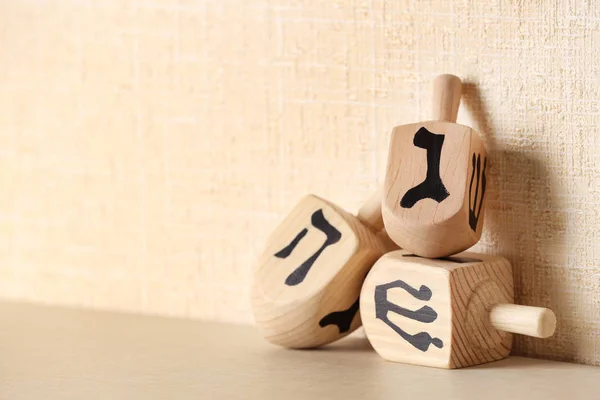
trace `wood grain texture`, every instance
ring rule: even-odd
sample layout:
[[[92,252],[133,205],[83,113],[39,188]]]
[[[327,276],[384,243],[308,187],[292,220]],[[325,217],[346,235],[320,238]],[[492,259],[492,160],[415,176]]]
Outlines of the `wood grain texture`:
[[[383,181],[391,128],[431,118],[431,80],[445,71],[463,77],[463,101],[457,121],[480,132],[490,152],[489,188],[484,233],[474,251],[505,255],[513,265],[517,303],[552,308],[558,320],[557,333],[546,341],[516,336],[514,350],[517,354],[600,365],[600,217],[597,212],[600,195],[600,84],[600,6],[575,0],[473,2],[386,0],[361,1],[273,0],[174,1],[139,0],[37,1],[3,0],[0,4],[0,233],[0,294],[5,297],[50,303],[237,322],[253,323],[249,297],[252,266],[270,233],[305,193],[315,193],[353,212]],[[457,389],[448,382],[447,393]]]
[[[553,311],[546,308],[538,307],[524,306],[512,304],[495,304],[489,311],[489,317],[491,325],[498,330],[530,336],[540,338],[547,338],[553,335],[556,329],[556,317]]]
[[[377,261],[369,273],[361,291],[361,316],[366,334],[374,348],[383,358],[392,361],[443,368],[460,368],[495,361],[508,356],[512,345],[512,335],[505,331],[496,330],[489,315],[496,305],[511,304],[514,297],[512,268],[508,260],[499,257],[467,252],[445,259],[429,259],[418,257],[404,250],[397,250],[386,254]],[[536,327],[538,320],[524,308],[512,312],[531,318],[530,325]]]
[[[392,132],[389,148],[382,205],[382,216],[389,237],[402,248],[423,257],[438,258],[461,252],[475,245],[481,236],[485,206],[487,153],[479,134],[472,129],[455,123],[460,104],[462,83],[459,77],[443,73],[434,79],[432,85],[432,112],[434,120],[396,127]]]
[[[465,250],[476,244],[481,235],[484,223],[485,196],[482,197],[481,182],[482,175],[471,162],[474,155],[480,157],[480,163],[487,159],[486,150],[478,134],[469,127],[449,122],[435,121],[428,121],[395,127],[391,137],[384,187],[384,198],[382,204],[382,214],[387,233],[401,248],[424,257],[445,257]],[[443,143],[439,157],[439,168],[428,164],[428,151],[413,144],[415,136],[423,134],[443,136]],[[407,205],[403,204],[411,192],[430,181],[430,174],[434,175],[438,173],[439,184],[433,187],[444,193],[444,198],[433,199],[425,197]],[[470,225],[470,215],[473,209],[478,217],[474,225]],[[429,168],[438,169],[433,174]]]
[[[263,340],[254,328],[246,326],[232,326],[206,322],[88,311],[78,311],[46,307],[0,303],[0,320],[4,321],[0,334],[0,398],[14,400],[48,399],[57,400],[76,399],[99,400],[113,399],[142,400],[195,399],[228,400],[303,400],[315,398],[354,400],[374,399],[383,400],[398,400],[399,393],[405,398],[427,400],[460,400],[481,399],[483,392],[487,400],[535,400],[594,399],[600,374],[600,369],[586,366],[514,357],[495,363],[458,371],[450,371],[386,362],[375,353],[364,338],[348,337],[319,351],[291,351],[271,346]]]
[[[358,309],[358,298],[364,277],[375,262],[387,250],[385,242],[380,241],[376,233],[358,219],[334,205],[318,197],[309,195],[304,198],[280,224],[271,235],[253,273],[252,298],[252,307],[255,320],[267,340],[275,344],[292,348],[306,348],[317,347],[334,341],[349,334],[361,325]],[[381,220],[381,207],[373,207],[373,203],[380,203],[376,198],[367,202],[361,216],[370,226]],[[315,215],[320,216],[331,232],[325,231],[315,222]]]

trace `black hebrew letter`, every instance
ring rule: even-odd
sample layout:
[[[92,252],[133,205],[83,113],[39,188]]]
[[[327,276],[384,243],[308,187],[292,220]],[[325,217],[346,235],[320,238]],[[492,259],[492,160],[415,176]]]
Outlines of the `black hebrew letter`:
[[[319,321],[319,326],[324,327],[330,325],[337,325],[340,334],[344,333],[349,331],[351,324],[355,316],[359,309],[359,302],[360,298],[356,298],[358,299],[347,309],[342,311],[333,312],[328,314]]]
[[[446,188],[441,179],[440,172],[440,166],[441,152],[444,141],[445,135],[432,133],[422,126],[414,136],[413,142],[416,147],[426,149],[427,153],[427,168],[426,177],[423,182],[407,191],[401,200],[400,205],[404,208],[411,208],[419,201],[426,198],[430,198],[440,203],[448,197],[449,193]]]
[[[291,243],[275,254],[275,258],[276,257],[284,259],[288,257],[292,253],[295,248],[300,242],[308,232],[308,229],[304,228],[292,241]]]
[[[321,208],[312,214],[311,218],[311,222],[313,226],[325,234],[326,238],[322,246],[311,256],[290,274],[285,280],[285,284],[289,286],[294,286],[302,283],[314,263],[327,247],[336,243],[341,239],[341,233],[325,219]],[[292,241],[292,242],[278,252],[274,254],[275,257],[285,259],[292,253],[295,248],[306,235],[308,231],[305,227]]]
[[[484,197],[486,186],[486,178],[485,173],[487,161],[487,158],[484,158],[483,169],[481,169],[481,156],[473,153],[472,160],[472,170],[473,168],[469,189],[469,223],[472,230],[476,232]],[[479,184],[481,180],[481,195],[479,205],[477,204],[478,198]],[[474,194],[472,199],[472,188],[474,179],[477,180]]]
[[[433,338],[426,332],[421,332],[414,335],[410,335],[392,322],[386,314],[390,311],[402,316],[408,318],[424,323],[431,323],[437,319],[437,314],[430,306],[424,306],[415,311],[405,309],[388,301],[387,296],[388,290],[392,288],[401,288],[418,300],[427,301],[431,299],[432,293],[429,287],[422,284],[418,290],[407,284],[401,280],[397,280],[389,283],[376,286],[375,291],[375,298],[376,318],[381,320],[391,328],[410,344],[421,351],[426,352],[431,344],[438,348],[442,348],[443,344],[442,340],[438,338]]]
[[[463,264],[461,263],[467,263],[482,262],[482,260],[480,259],[473,258],[469,257],[455,256],[449,256],[445,257],[441,257],[436,259],[437,260],[449,261],[450,262]],[[421,258],[421,257],[414,254],[403,254],[402,257],[410,257]]]

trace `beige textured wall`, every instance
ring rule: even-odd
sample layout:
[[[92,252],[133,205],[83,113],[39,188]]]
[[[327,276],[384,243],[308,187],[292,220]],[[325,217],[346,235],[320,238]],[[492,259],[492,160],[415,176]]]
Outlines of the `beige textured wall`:
[[[266,0],[162,1],[97,0],[52,2],[9,0],[0,2],[0,278],[0,296],[42,302],[216,319],[249,323],[252,319],[247,300],[251,266],[269,231],[305,192],[314,192],[354,211],[381,180],[392,126],[429,118],[429,82],[439,72],[457,73],[467,82],[459,121],[479,128],[493,151],[487,220],[481,250],[503,254],[514,262],[519,302],[555,308],[560,323],[556,337],[548,341],[519,339],[516,348],[522,354],[600,365],[600,217],[597,205],[600,192],[600,60],[600,10],[590,2],[565,0],[551,2],[484,1],[478,2],[373,0],[369,1]]]

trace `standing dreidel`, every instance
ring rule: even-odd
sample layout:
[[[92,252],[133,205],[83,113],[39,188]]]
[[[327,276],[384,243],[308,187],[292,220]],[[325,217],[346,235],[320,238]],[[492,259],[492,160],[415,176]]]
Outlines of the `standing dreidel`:
[[[467,252],[441,259],[422,258],[403,250],[389,252],[374,264],[364,283],[361,293],[360,308],[363,325],[369,341],[380,356],[391,361],[445,368],[460,368],[498,360],[508,356],[512,343],[512,336],[509,332],[543,338],[552,336],[557,322],[554,313],[546,308],[513,305],[513,279],[512,268],[507,259],[501,257]]]
[[[377,192],[360,210],[356,217],[327,201],[312,195],[305,196],[272,234],[254,272],[251,299],[255,321],[266,339],[275,344],[291,348],[312,348],[332,342],[350,333],[361,325],[359,312],[359,293],[366,274],[378,258],[389,250],[389,243],[380,232],[383,227],[381,216],[381,191]]]
[[[478,134],[471,128],[455,123],[461,98],[461,80],[454,75],[440,75],[434,80],[433,105],[434,121],[423,122],[395,127],[391,136],[382,207],[383,218],[386,230],[392,240],[402,248],[424,257],[443,257],[463,251],[475,244],[481,236],[483,222],[486,181],[485,175],[487,163],[486,150]]]

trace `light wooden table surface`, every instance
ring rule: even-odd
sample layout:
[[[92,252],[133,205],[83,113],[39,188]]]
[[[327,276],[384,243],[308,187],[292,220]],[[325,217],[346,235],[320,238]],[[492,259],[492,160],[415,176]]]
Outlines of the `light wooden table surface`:
[[[467,369],[450,371],[385,362],[376,355],[364,339],[350,338],[321,350],[305,351],[288,351],[266,344],[253,328],[222,325],[202,322],[62,309],[0,302],[0,399],[14,400],[89,399],[145,399],[272,399],[283,400],[306,399],[366,399],[370,400],[389,399],[528,399],[595,399],[600,397],[600,368],[514,357],[500,362]]]

